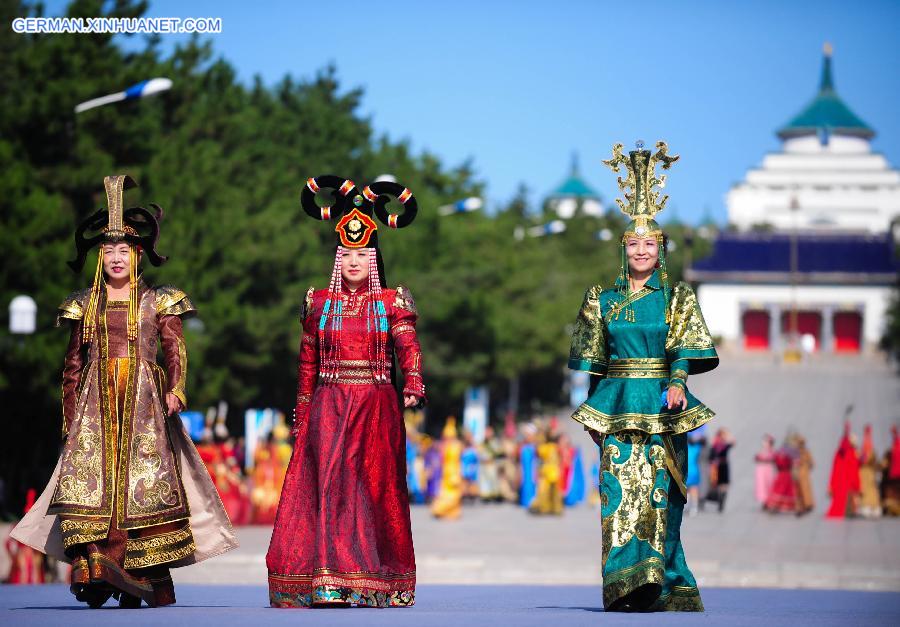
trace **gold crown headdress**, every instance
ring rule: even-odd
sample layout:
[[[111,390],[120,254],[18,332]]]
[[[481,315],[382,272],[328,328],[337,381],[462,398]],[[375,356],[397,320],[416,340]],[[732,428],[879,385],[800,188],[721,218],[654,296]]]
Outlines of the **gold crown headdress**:
[[[629,151],[627,158],[622,152],[623,144],[619,143],[614,145],[612,158],[601,162],[618,174],[622,165],[628,173],[626,177],[618,177],[617,182],[628,204],[619,198],[614,199],[623,213],[632,218],[634,228],[625,233],[625,237],[631,236],[646,237],[654,235],[661,235],[661,230],[654,224],[650,224],[656,214],[663,210],[668,199],[668,195],[663,195],[660,199],[661,189],[665,187],[666,175],[656,175],[656,166],[661,165],[662,169],[667,170],[679,159],[679,155],[669,156],[667,144],[663,141],[656,142],[656,153],[643,149],[643,141],[637,141],[636,150]]]
[[[615,199],[622,212],[631,218],[621,240],[621,273],[618,282],[626,292],[621,306],[614,306],[616,319],[623,310],[626,320],[634,322],[634,311],[630,303],[630,274],[626,251],[626,243],[629,238],[655,238],[659,245],[658,269],[665,300],[666,322],[670,321],[669,303],[670,299],[665,249],[665,237],[661,228],[654,218],[666,205],[668,195],[660,196],[666,182],[666,175],[656,175],[657,164],[666,171],[679,159],[679,155],[668,155],[668,145],[663,141],[656,142],[656,153],[644,149],[643,141],[637,141],[635,150],[629,151],[627,158],[622,152],[623,146],[620,142],[614,145],[612,158],[601,162],[618,174],[622,165],[626,168],[627,176],[617,178],[618,185],[626,200]]]

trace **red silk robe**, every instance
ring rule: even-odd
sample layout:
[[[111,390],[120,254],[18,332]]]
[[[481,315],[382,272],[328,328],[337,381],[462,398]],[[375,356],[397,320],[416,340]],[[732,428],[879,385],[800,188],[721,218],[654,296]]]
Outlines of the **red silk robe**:
[[[831,506],[826,514],[827,518],[842,518],[855,515],[855,501],[860,491],[860,479],[859,475],[860,465],[856,450],[846,431],[835,454],[829,486],[829,490],[832,498]]]
[[[283,488],[267,558],[271,606],[280,607],[303,607],[318,603],[337,602],[382,607],[414,604],[415,566],[406,482],[405,429],[396,392],[390,382],[376,384],[369,361],[376,345],[366,326],[370,295],[362,289],[352,294],[344,288],[341,295],[339,374],[336,381],[319,380],[319,351],[322,344],[328,352],[338,343],[338,333],[332,329],[334,303],[324,330],[319,328],[328,291],[309,289],[303,311],[303,338],[301,342],[297,404],[295,414],[296,442]],[[382,296],[390,327],[385,351],[389,357],[394,353],[405,380],[403,394],[425,399],[421,373],[421,352],[415,331],[416,309],[408,290],[401,286],[395,290],[385,289]]]

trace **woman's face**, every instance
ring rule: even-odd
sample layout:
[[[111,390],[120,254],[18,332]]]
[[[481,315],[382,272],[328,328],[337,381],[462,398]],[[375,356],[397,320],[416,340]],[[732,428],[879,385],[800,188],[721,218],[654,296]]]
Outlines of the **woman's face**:
[[[626,254],[631,274],[636,275],[642,275],[650,273],[655,267],[659,257],[658,241],[654,238],[644,238],[630,237],[625,241]]]
[[[341,274],[348,287],[355,288],[360,286],[368,279],[369,271],[369,254],[375,254],[373,249],[361,248],[359,249],[344,249],[341,262]]]
[[[102,245],[103,257],[103,265],[105,273],[110,279],[125,279],[129,277],[131,260],[130,253],[131,249],[131,245],[126,242],[119,242],[115,243],[105,243]]]

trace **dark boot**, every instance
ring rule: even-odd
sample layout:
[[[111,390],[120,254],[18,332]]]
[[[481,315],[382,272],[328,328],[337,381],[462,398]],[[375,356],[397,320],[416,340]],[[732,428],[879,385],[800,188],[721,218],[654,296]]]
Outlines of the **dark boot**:
[[[141,607],[141,598],[121,591],[118,598],[119,608],[128,609],[137,609]]]

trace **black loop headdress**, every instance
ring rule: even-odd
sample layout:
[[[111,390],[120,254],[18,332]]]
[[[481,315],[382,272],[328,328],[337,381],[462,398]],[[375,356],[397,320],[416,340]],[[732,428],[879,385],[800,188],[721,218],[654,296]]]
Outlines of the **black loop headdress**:
[[[367,201],[373,204],[375,214],[382,223],[392,228],[403,228],[410,225],[417,215],[417,202],[410,190],[395,182],[383,181],[374,183],[363,188],[363,195]],[[396,198],[404,207],[404,212],[400,214],[390,214],[387,210],[386,206],[391,197]]]
[[[160,255],[156,249],[160,228],[159,224],[163,217],[163,210],[157,204],[149,203],[150,210],[143,207],[134,207],[123,209],[124,190],[137,187],[137,183],[129,175],[117,175],[103,178],[107,196],[107,208],[99,210],[81,222],[74,233],[77,257],[67,264],[77,273],[83,268],[88,252],[97,245],[106,242],[126,241],[141,247],[152,265],[158,266],[166,261],[167,257]]]
[[[417,203],[411,191],[398,183],[386,181],[376,182],[364,187],[361,195],[352,180],[334,175],[324,175],[308,179],[301,193],[301,205],[309,216],[319,220],[338,220],[335,230],[341,245],[347,248],[378,247],[377,226],[372,214],[387,227],[394,228],[403,228],[411,224],[417,214]],[[321,208],[316,201],[316,194],[322,190],[331,190],[333,204]],[[393,196],[405,207],[402,214],[389,214],[386,206]]]

